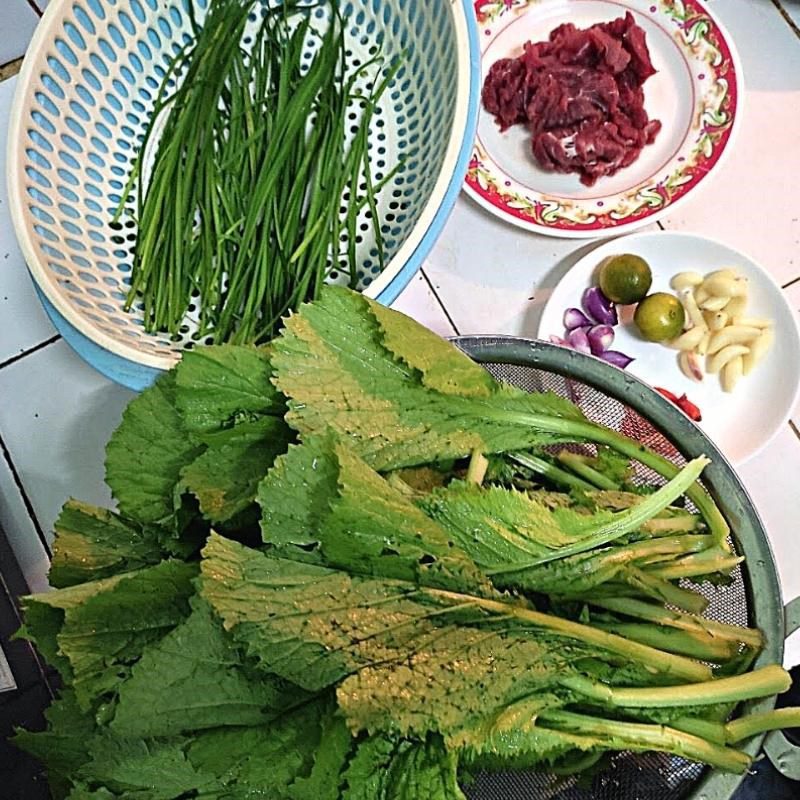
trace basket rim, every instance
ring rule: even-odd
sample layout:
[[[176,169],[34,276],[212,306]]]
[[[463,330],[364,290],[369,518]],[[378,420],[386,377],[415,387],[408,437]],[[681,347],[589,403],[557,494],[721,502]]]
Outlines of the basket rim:
[[[49,314],[56,327],[66,326],[109,354],[113,366],[95,364],[101,360],[94,348],[82,347],[77,351],[87,361],[115,380],[117,372],[130,377],[132,367],[145,367],[135,388],[143,388],[152,381],[152,370],[168,370],[180,357],[178,350],[171,356],[154,355],[104,333],[82,314],[78,313],[56,287],[52,275],[37,252],[30,226],[31,215],[24,198],[23,164],[25,111],[32,105],[33,75],[45,56],[45,51],[71,6],[73,0],[51,0],[35,30],[23,61],[13,99],[8,135],[6,179],[10,214],[17,239],[29,272],[39,292],[57,313],[58,317]],[[451,135],[435,183],[410,234],[363,294],[385,304],[391,303],[405,287],[417,271],[441,231],[458,196],[467,167],[478,119],[478,88],[480,80],[480,62],[477,26],[471,0],[443,0],[449,9],[453,23],[457,66],[456,97],[451,132],[462,131],[462,136]]]
[[[450,337],[450,341],[478,363],[505,364],[540,369],[578,380],[630,407],[652,424],[688,459],[704,454],[712,460],[703,473],[704,483],[731,524],[731,533],[745,558],[743,575],[749,610],[756,624],[765,635],[766,645],[753,666],[782,663],[785,637],[784,603],[776,563],[764,525],[746,489],[729,461],[700,428],[669,401],[640,379],[595,357],[543,341],[513,336],[488,334]],[[688,793],[686,800],[729,800],[744,777],[708,769]],[[768,711],[774,707],[776,697],[772,696],[743,704],[748,713]],[[751,739],[743,749],[755,759],[767,734],[759,734]]]

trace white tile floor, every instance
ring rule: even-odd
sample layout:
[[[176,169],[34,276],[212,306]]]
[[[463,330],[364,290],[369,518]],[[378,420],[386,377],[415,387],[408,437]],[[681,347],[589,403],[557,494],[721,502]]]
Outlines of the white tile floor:
[[[428,276],[424,272],[416,275],[392,306],[398,310],[413,317],[428,328],[443,337],[450,337],[457,333],[451,321],[447,316],[443,307],[431,290]]]
[[[31,36],[38,22],[38,15],[26,0],[1,0],[0,5],[0,66],[18,58],[24,54]]]
[[[0,182],[0,319],[3,331],[0,337],[0,364],[5,363],[33,347],[53,337],[56,333],[35,294],[14,234],[12,222],[7,209],[6,160],[7,118],[18,79],[14,78],[0,83],[0,108],[4,109],[0,131],[0,174],[3,178]]]
[[[800,0],[782,0],[781,5],[791,20],[800,28]]]
[[[0,370],[0,431],[9,455],[28,494],[36,518],[47,538],[51,539],[53,523],[63,503],[71,496],[93,503],[107,505],[112,500],[103,482],[104,447],[111,433],[118,424],[123,410],[134,393],[107,380],[75,355],[63,341],[57,341]]]
[[[38,589],[45,584],[46,554],[38,533],[47,540],[60,505],[71,494],[99,504],[110,501],[102,482],[103,447],[132,393],[112,384],[81,362],[55,334],[37,302],[10,227],[3,180],[0,190],[0,519],[10,535],[30,582]],[[800,37],[772,0],[709,0],[741,50],[747,90],[744,124],[730,158],[718,177],[662,223],[666,229],[686,229],[721,239],[759,259],[784,286],[792,305],[800,311],[800,104]],[[543,304],[556,281],[593,244],[530,235],[498,222],[462,195],[427,264],[394,305],[441,334],[502,333],[532,336]],[[800,407],[792,420],[762,454],[739,470],[767,526],[787,599],[800,595],[800,538],[797,531],[800,476]],[[0,0],[0,64],[22,53],[36,19],[25,0]],[[15,78],[0,84],[0,168],[6,151],[4,141]],[[781,0],[787,16],[800,26],[800,1]],[[795,637],[785,659],[787,664],[800,663],[800,637]]]

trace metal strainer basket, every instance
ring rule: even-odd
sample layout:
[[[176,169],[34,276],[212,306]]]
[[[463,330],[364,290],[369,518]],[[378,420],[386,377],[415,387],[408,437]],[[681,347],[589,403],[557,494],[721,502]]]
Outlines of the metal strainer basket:
[[[720,621],[760,628],[767,642],[755,666],[782,662],[785,637],[800,625],[800,597],[784,609],[775,563],[762,523],[742,483],[724,457],[704,433],[679,410],[640,380],[595,358],[542,342],[510,337],[480,336],[454,338],[454,343],[500,380],[530,391],[552,391],[573,400],[589,418],[641,441],[678,465],[704,453],[712,462],[705,470],[703,480],[731,526],[734,548],[747,558],[729,586],[695,585],[710,601],[706,616]],[[728,800],[736,789],[742,777],[718,772],[667,754],[654,753],[642,754],[621,753],[612,759],[610,767],[595,776],[588,786],[576,778],[529,772],[481,775],[466,791],[469,800],[707,800]],[[753,757],[764,750],[775,766],[786,776],[800,781],[800,749],[779,732],[752,738],[744,749]],[[748,712],[768,711],[775,705],[775,697],[741,705]]]

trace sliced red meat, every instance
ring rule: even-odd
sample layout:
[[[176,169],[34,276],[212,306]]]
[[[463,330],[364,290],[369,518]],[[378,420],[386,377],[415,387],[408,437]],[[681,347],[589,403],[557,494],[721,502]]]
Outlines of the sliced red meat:
[[[527,122],[525,111],[526,99],[528,92],[525,67],[518,59],[502,59],[491,66],[482,90],[482,99],[485,109],[494,115],[503,131],[514,124]]]
[[[531,148],[535,159],[547,171],[578,172],[584,185],[593,185],[599,177],[612,174],[636,160],[644,146],[653,142],[661,127],[659,120],[650,120],[644,107],[644,82],[655,73],[647,47],[645,34],[629,12],[623,17],[582,30],[568,22],[554,29],[546,42],[526,43],[520,58],[499,60],[490,69],[483,87],[483,103],[487,111],[494,115],[502,131],[514,124],[527,124],[532,136]]]

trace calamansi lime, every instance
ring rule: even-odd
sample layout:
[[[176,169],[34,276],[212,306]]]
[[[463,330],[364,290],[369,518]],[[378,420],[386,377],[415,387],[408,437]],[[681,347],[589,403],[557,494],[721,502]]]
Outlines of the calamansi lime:
[[[634,316],[634,320],[644,338],[649,341],[658,342],[672,339],[679,335],[683,329],[685,318],[685,312],[681,303],[674,295],[662,292],[658,292],[644,298],[637,306]]]
[[[648,263],[641,257],[631,254],[621,254],[609,258],[602,266],[599,273],[599,285],[604,295],[614,302],[625,305],[639,302],[645,298],[652,284],[652,274]]]

